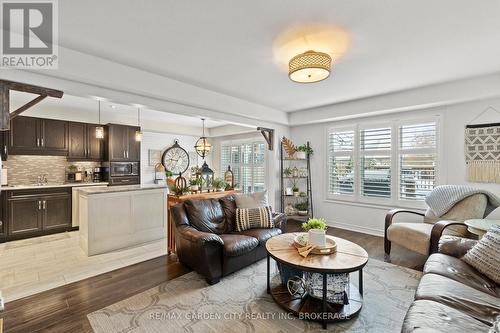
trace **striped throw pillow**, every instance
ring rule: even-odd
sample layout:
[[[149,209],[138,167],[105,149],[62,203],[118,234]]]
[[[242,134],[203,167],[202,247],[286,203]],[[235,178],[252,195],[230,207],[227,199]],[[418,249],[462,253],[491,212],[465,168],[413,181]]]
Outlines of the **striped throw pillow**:
[[[257,228],[273,228],[274,226],[272,218],[272,211],[270,205],[265,207],[253,208],[236,208],[236,228],[239,232],[250,229]]]
[[[500,285],[500,225],[493,225],[479,241],[479,242],[468,251],[463,258],[464,261]]]

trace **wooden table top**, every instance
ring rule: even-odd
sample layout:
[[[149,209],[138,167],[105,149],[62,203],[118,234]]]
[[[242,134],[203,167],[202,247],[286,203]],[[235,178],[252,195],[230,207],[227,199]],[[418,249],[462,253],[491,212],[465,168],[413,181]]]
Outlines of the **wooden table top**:
[[[320,255],[310,254],[305,258],[301,256],[293,244],[294,238],[301,233],[287,233],[270,238],[266,243],[266,249],[270,256],[276,260],[285,264],[307,271],[311,271],[336,273],[351,272],[361,269],[368,262],[368,253],[360,246],[347,240],[333,236],[337,246],[337,252],[329,255]]]

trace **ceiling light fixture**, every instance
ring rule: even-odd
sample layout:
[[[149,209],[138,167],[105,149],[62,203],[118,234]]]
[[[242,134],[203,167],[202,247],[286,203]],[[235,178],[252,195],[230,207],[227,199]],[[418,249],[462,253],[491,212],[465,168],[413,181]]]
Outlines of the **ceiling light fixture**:
[[[329,77],[331,69],[331,56],[325,53],[309,50],[292,58],[289,63],[289,77],[292,81],[302,83],[311,83],[323,80]]]
[[[137,108],[138,114],[138,128],[135,133],[135,140],[139,142],[142,140],[143,133],[142,132],[140,126],[141,122],[140,115],[140,107]]]
[[[205,119],[201,118],[203,125],[203,130],[202,135],[197,141],[194,147],[198,155],[204,159],[209,153],[211,150],[211,145],[208,141],[208,140],[205,136]]]
[[[105,127],[101,126],[101,100],[98,100],[98,117],[99,123],[98,121],[98,126],[95,127],[95,135],[97,139],[103,139],[104,137],[104,128]]]

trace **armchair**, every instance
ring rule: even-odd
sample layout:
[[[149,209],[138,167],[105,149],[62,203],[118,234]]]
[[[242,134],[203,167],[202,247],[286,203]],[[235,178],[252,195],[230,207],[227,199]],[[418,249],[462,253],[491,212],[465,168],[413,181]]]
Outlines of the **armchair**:
[[[487,203],[487,197],[483,194],[475,194],[464,199],[456,204],[445,214],[439,217],[434,216],[432,212],[429,208],[425,214],[404,209],[397,209],[389,211],[385,219],[384,244],[384,250],[387,255],[390,255],[392,242],[418,253],[425,255],[429,255],[438,251],[438,243],[441,235],[445,234],[465,237],[469,236],[467,228],[463,222],[468,219],[483,218]],[[394,222],[396,214],[407,213],[421,216],[423,218],[421,222]]]

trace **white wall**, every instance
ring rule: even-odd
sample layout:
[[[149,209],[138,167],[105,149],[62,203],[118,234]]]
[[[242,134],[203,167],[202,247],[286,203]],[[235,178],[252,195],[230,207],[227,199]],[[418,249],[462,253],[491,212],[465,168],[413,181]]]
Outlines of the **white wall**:
[[[440,121],[442,125],[441,142],[444,152],[438,157],[442,160],[441,169],[441,184],[467,184],[465,177],[464,134],[465,125],[490,106],[500,111],[500,99],[485,100],[460,104],[373,117],[369,117],[301,126],[291,127],[291,136],[294,141],[301,142],[309,140],[315,152],[311,162],[312,172],[312,182],[315,216],[326,218],[329,225],[377,235],[383,235],[385,213],[393,206],[379,206],[360,204],[335,202],[327,200],[325,183],[327,182],[326,130],[330,127],[347,125],[366,122],[425,117],[440,115]],[[473,123],[500,122],[500,114],[490,110]],[[500,196],[500,184],[471,184],[478,187],[489,190]]]

